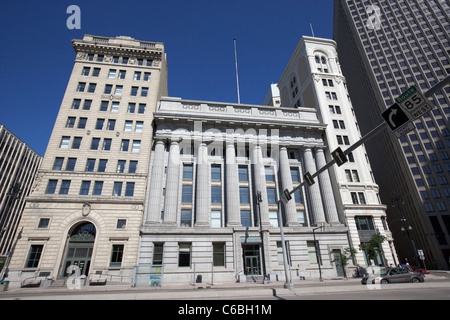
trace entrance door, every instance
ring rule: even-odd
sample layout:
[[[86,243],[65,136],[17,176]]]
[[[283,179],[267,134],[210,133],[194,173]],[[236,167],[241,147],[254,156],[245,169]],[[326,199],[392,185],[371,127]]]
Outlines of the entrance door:
[[[66,277],[72,275],[67,271],[72,272],[72,268],[69,269],[70,266],[78,266],[80,273],[79,275],[84,275],[88,276],[91,262],[91,258],[95,240],[96,230],[94,225],[90,223],[82,223],[74,228],[70,235],[66,253],[65,261],[63,265],[64,269],[61,272],[62,276]]]
[[[260,250],[260,246],[258,245],[243,245],[244,270],[245,275],[261,275],[261,267]]]

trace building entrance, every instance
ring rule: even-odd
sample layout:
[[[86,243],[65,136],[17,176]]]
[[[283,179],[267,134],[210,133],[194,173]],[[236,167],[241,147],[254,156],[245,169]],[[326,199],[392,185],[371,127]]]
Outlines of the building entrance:
[[[68,267],[75,266],[79,268],[79,276],[84,275],[88,276],[91,262],[91,258],[95,240],[96,230],[95,226],[91,223],[82,223],[74,228],[71,233],[66,251],[66,257],[63,265],[64,269],[60,273],[65,277],[70,276],[73,269]]]
[[[243,245],[243,251],[244,271],[245,275],[261,275],[261,270],[260,245]]]

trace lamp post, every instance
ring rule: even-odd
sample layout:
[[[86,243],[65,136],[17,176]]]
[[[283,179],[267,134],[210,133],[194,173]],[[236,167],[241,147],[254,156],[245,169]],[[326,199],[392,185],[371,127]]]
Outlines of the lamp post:
[[[413,240],[411,236],[412,227],[408,224],[406,219],[400,206],[405,204],[405,200],[402,196],[398,197],[396,196],[392,201],[392,207],[398,206],[397,207],[400,215],[400,219],[399,219],[402,223],[401,231],[406,233],[407,236],[413,252],[414,262],[417,266],[417,267],[421,267],[417,259],[417,252],[414,241]]]

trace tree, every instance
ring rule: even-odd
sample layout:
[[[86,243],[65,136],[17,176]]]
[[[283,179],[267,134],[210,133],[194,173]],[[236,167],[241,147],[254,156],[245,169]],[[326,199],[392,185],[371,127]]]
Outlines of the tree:
[[[382,248],[382,244],[386,239],[386,237],[380,234],[374,234],[371,238],[369,242],[365,242],[360,244],[360,249],[364,251],[366,254],[368,259],[376,261],[376,259],[379,255],[382,259],[384,265],[384,259],[384,253]]]
[[[351,248],[345,248],[343,253],[338,254],[340,255],[335,256],[335,258],[332,262],[343,267],[345,278],[347,278],[346,266],[348,265],[350,260],[351,260],[355,257],[356,251],[355,249]]]

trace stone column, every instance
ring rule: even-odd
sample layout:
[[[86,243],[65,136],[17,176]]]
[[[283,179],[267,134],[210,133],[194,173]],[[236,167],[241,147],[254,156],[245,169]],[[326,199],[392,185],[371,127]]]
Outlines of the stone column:
[[[145,213],[145,218],[144,222],[147,224],[159,224],[161,217],[161,203],[163,183],[164,171],[164,163],[165,145],[163,141],[159,140],[160,141],[156,141],[154,150],[152,167],[150,171],[151,173],[148,179],[148,183],[146,200]]]
[[[234,143],[227,143],[226,154],[226,216],[227,226],[240,226],[240,205],[239,188],[239,184],[238,167],[236,161],[236,155],[235,150]]]
[[[326,222],[325,217],[321,196],[320,188],[319,184],[320,182],[316,180],[314,185],[308,187],[310,201],[310,205],[312,217],[312,224],[319,225]],[[311,148],[305,149],[303,154],[306,172],[313,174],[316,172],[316,167]]]
[[[196,218],[195,227],[204,226],[206,227],[210,225],[210,191],[211,185],[210,180],[208,177],[208,171],[209,167],[208,163],[208,159],[207,145],[204,143],[200,143],[198,151],[197,166],[196,189],[196,200],[195,209]]]
[[[321,191],[327,222],[331,224],[340,224],[337,211],[335,199],[333,193],[329,172],[325,171],[320,174],[319,177]],[[321,168],[326,165],[326,161],[324,153],[324,150],[319,148],[316,152],[316,160],[317,168]]]
[[[253,169],[253,177],[254,181],[253,196],[257,195],[257,193],[261,191],[262,201],[260,204],[260,208],[261,222],[262,225],[270,226],[269,216],[268,209],[268,201],[265,176],[265,170],[263,162],[262,151],[260,146],[254,144],[252,148],[252,157],[251,161]],[[255,201],[254,204],[258,205]]]
[[[170,146],[169,153],[169,157],[167,170],[166,187],[165,203],[164,214],[164,224],[176,226],[177,222],[177,218],[179,181],[180,161],[179,157],[180,155],[180,150],[178,142],[172,141]]]
[[[283,190],[288,189],[290,192],[293,188],[292,183],[292,179],[290,169],[289,160],[286,147],[281,147],[280,150],[279,165],[282,187]],[[297,215],[296,206],[293,194],[292,193],[292,198],[285,206],[284,204],[286,219],[286,225],[288,226],[299,225]]]

